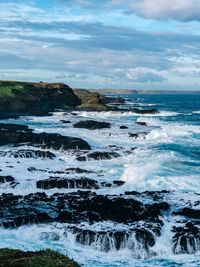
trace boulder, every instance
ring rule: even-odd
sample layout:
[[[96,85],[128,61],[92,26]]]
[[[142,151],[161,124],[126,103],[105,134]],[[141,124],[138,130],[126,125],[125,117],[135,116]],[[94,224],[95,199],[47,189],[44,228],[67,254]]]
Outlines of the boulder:
[[[140,122],[134,122],[137,124],[143,126],[147,126],[147,123],[146,122],[142,122],[138,121]]]
[[[65,124],[70,124],[72,122],[68,120],[61,120],[60,122],[64,123]]]
[[[106,128],[110,128],[110,123],[105,122],[101,122],[92,120],[85,120],[87,121],[82,121],[78,122],[73,125],[75,129],[76,128],[85,128],[91,130],[101,129]]]
[[[133,112],[139,114],[156,114],[160,112],[156,109],[149,109],[143,110],[135,108],[130,110]]]
[[[16,180],[11,176],[0,176],[0,184],[9,182],[10,183],[14,182]]]

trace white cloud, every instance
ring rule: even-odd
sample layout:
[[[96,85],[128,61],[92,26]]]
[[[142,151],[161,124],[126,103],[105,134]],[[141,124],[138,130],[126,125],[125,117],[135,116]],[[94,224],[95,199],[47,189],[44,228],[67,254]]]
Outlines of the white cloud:
[[[185,21],[198,20],[200,20],[200,1],[198,0],[143,0],[141,1],[133,1],[129,3],[129,7],[132,12],[136,12],[138,14],[147,18],[154,19],[159,19],[163,20],[170,19]]]

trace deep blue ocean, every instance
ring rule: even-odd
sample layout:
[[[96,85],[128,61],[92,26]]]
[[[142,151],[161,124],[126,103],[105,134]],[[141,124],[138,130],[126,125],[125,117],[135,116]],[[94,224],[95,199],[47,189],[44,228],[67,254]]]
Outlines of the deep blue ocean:
[[[135,190],[141,192],[149,190],[151,191],[170,190],[171,194],[168,201],[172,205],[180,207],[190,203],[200,203],[200,98],[200,94],[130,94],[121,96],[126,98],[126,105],[121,106],[122,108],[159,109],[159,114],[140,115],[130,111],[120,112],[77,112],[77,116],[72,116],[63,112],[55,112],[53,116],[39,117],[23,117],[5,121],[11,123],[18,123],[28,125],[38,132],[44,131],[51,132],[56,132],[64,135],[81,137],[90,143],[94,149],[108,149],[110,144],[124,148],[122,157],[108,161],[101,161],[80,163],[79,167],[102,171],[104,175],[101,179],[108,181],[119,179],[125,181],[124,186],[114,189],[101,189],[100,194],[120,194],[126,191],[131,191]],[[37,225],[23,227],[13,230],[0,229],[0,246],[18,248],[26,250],[37,250],[45,248],[52,248],[70,256],[87,267],[153,267],[157,266],[176,267],[180,266],[189,267],[195,267],[200,266],[200,249],[194,254],[179,254],[175,255],[172,251],[171,231],[172,227],[180,223],[172,216],[164,215],[164,225],[161,236],[157,240],[153,250],[156,256],[146,257],[142,251],[131,251],[127,249],[105,253],[99,250],[99,245],[95,244],[91,247],[84,247],[76,243],[73,235],[63,236],[63,225]],[[15,169],[4,169],[2,174],[15,176],[20,184],[14,190],[5,186],[0,188],[0,193],[28,194],[38,191],[35,187],[35,182],[45,175],[37,171],[32,178],[27,170],[30,165],[38,169],[47,168],[52,171],[68,167],[78,167],[74,155],[57,151],[55,162],[29,159],[21,159],[22,164],[17,164],[16,159],[9,159],[10,164],[14,164]],[[84,129],[76,129],[68,125],[62,125],[61,120],[70,118],[73,123],[87,118],[106,121],[112,124],[111,129],[91,131]],[[56,231],[63,237],[58,241],[45,241],[40,239],[40,235],[43,230]],[[110,222],[102,222],[89,228],[102,229],[111,227],[120,228],[120,225],[114,225]],[[140,133],[139,138],[135,139],[128,138],[130,133]],[[1,167],[6,165],[8,158],[1,158]],[[126,153],[132,146],[137,148],[133,154]],[[145,122],[147,126],[140,126],[134,122]],[[59,191],[52,189],[47,194],[52,194]],[[120,125],[126,125],[128,130],[119,128]],[[58,192],[68,192],[66,188]],[[200,204],[195,207],[200,210]]]

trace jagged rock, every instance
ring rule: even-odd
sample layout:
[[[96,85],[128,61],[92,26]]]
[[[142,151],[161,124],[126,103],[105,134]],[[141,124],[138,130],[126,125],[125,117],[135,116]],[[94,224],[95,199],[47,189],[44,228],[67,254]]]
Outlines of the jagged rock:
[[[159,224],[153,224],[151,225],[147,225],[146,228],[139,225],[132,227],[131,226],[126,230],[110,230],[112,229],[104,230],[97,230],[97,231],[73,226],[68,228],[64,235],[67,235],[69,231],[73,233],[77,242],[83,245],[92,247],[98,250],[107,252],[111,250],[129,249],[134,251],[142,248],[148,254],[150,254],[150,248],[155,245],[155,237],[160,235],[160,231],[161,227]],[[155,231],[155,229],[159,229],[159,231]]]
[[[24,196],[9,194],[2,194],[0,197],[0,225],[7,228],[12,227],[18,227],[22,225],[37,223],[49,223],[54,222],[67,223],[79,223],[83,221],[90,222],[111,221],[121,223],[131,223],[139,221],[155,221],[162,223],[159,219],[162,210],[169,210],[169,205],[165,202],[161,202],[159,203],[155,202],[152,204],[145,204],[133,198],[125,198],[122,196],[119,197],[115,195],[112,196],[98,195],[94,192],[86,191],[78,191],[73,193],[63,194],[57,193],[53,195],[49,196],[44,193],[37,193]]]
[[[17,158],[46,158],[53,159],[57,156],[51,152],[47,151],[38,150],[24,149],[20,149],[22,150],[14,151],[0,151],[0,156],[5,157],[5,156]]]
[[[49,179],[41,180],[37,181],[36,186],[41,189],[49,189],[56,188],[60,189],[63,188],[70,189],[74,188],[81,189],[99,189],[99,185],[98,184],[95,180],[83,177],[79,178],[71,178],[71,179],[55,177],[50,177]]]
[[[88,154],[86,155],[88,156],[80,156],[76,158],[79,161],[96,160],[108,160],[119,157],[121,156],[118,153],[114,152],[106,152],[94,151],[96,152],[92,152]]]
[[[128,129],[128,127],[126,126],[122,126],[124,125],[120,126],[120,129]]]
[[[45,133],[33,133],[33,131],[26,126],[21,125],[9,124],[4,124],[0,123],[0,145],[8,145],[8,144],[16,146],[16,145],[25,144],[34,146],[38,146],[46,149],[47,148],[51,148],[56,150],[63,149],[74,149],[91,150],[90,146],[87,142],[82,139],[78,138],[63,136],[59,134]]]
[[[10,183],[14,182],[16,180],[11,176],[0,176],[0,184],[9,182]]]
[[[81,121],[77,123],[76,122],[73,126],[76,128],[85,128],[91,130],[101,129],[106,128],[110,128],[110,123],[105,122],[101,122],[92,120],[87,120],[85,121]]]
[[[113,184],[117,186],[121,186],[125,184],[125,182],[123,181],[118,180],[114,180],[113,183]]]
[[[195,253],[200,250],[200,228],[193,223],[192,222],[188,222],[183,226],[177,227],[173,227],[173,230],[171,230],[175,233],[173,237],[173,252],[176,254],[191,254]]]
[[[129,137],[132,137],[136,139],[139,137],[139,134],[135,133],[129,133]]]
[[[135,108],[130,110],[134,112],[134,113],[141,114],[156,114],[160,112],[156,109],[149,109],[143,110]]]
[[[87,90],[83,89],[74,89],[73,91],[78,97],[81,101],[81,104],[75,108],[79,109],[77,110],[97,111],[104,111],[112,109],[110,108],[102,101],[101,96],[99,93],[95,92],[91,92]]]
[[[178,211],[174,211],[173,214],[176,215],[180,215],[185,216],[189,218],[200,219],[200,210],[196,210],[191,208],[184,208]]]
[[[137,124],[143,126],[147,126],[147,123],[145,122],[134,122]]]
[[[60,122],[64,123],[65,124],[70,124],[72,122],[68,120],[61,120]]]

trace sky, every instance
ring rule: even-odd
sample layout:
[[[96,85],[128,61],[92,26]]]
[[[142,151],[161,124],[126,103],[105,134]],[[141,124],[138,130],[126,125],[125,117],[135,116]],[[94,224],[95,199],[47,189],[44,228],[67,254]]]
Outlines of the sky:
[[[0,0],[0,80],[13,80],[59,82],[63,82],[74,88],[104,88],[168,90],[200,90],[200,0],[62,0]]]

